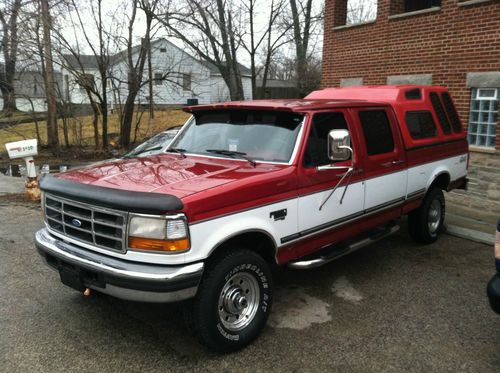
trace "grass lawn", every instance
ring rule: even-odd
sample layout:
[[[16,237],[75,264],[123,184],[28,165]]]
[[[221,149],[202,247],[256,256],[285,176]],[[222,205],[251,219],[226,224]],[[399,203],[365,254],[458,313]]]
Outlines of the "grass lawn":
[[[63,156],[59,159],[51,159],[50,152],[43,148],[47,141],[46,130],[46,121],[39,121],[40,136],[42,141],[42,147],[39,146],[40,157],[42,161],[63,161],[78,157],[78,160],[106,158],[107,154],[100,151],[96,151],[94,147],[92,116],[83,116],[85,117],[68,118],[68,128],[70,144],[76,146],[65,151],[63,147]],[[133,123],[135,123],[135,119],[140,119],[137,134],[136,142],[139,142],[161,131],[176,125],[182,125],[188,118],[190,114],[186,113],[181,110],[169,110],[165,111],[156,111],[153,119],[149,119],[149,112],[137,113]],[[0,151],[1,163],[8,163],[8,157],[5,147],[5,143],[27,139],[36,138],[35,122],[20,124],[6,128],[0,129]],[[113,114],[108,116],[108,132],[110,140],[117,140],[119,132],[119,119],[117,114]],[[62,119],[58,119],[60,144],[64,145],[62,125]],[[133,125],[131,139],[134,140],[134,133],[135,125]],[[98,127],[101,128],[101,122]]]

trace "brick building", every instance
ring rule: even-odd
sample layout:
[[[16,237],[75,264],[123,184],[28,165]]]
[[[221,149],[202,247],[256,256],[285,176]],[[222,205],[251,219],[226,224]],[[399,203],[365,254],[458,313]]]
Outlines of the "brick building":
[[[450,195],[450,201],[475,210],[488,211],[493,215],[500,216],[500,130],[497,130],[499,119],[500,79],[500,0],[378,0],[375,10],[361,19],[353,17],[353,4],[363,4],[362,0],[326,0],[325,9],[322,87],[357,85],[403,84],[428,84],[449,86],[462,120],[468,129],[471,154],[470,167],[470,187],[467,193]]]

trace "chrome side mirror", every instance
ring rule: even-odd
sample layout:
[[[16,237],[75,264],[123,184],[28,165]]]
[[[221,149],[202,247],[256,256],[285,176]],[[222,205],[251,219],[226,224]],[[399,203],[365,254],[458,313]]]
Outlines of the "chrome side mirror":
[[[352,154],[352,150],[350,146],[350,135],[348,130],[344,129],[336,129],[329,132],[328,137],[328,155],[329,159],[333,162],[344,161],[349,160]]]

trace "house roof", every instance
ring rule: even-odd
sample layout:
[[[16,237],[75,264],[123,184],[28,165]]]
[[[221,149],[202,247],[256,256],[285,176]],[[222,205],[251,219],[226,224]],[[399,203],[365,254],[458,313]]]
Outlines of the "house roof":
[[[202,60],[198,60],[199,64],[200,63],[209,69],[211,73],[216,74],[220,74],[220,72],[216,65],[215,65],[210,62]],[[239,63],[238,64],[240,71],[240,73],[245,76],[250,76],[251,74],[251,70],[243,65]]]
[[[68,67],[74,69],[79,69],[83,68],[96,69],[98,68],[98,61],[96,55],[79,55],[78,58],[74,55],[70,54],[64,54],[63,56]],[[161,42],[165,42],[178,49],[202,65],[209,69],[211,74],[220,74],[219,69],[213,64],[207,61],[202,60],[198,60],[171,42],[164,38],[159,38],[151,41],[151,47]],[[127,50],[123,50],[110,57],[110,64],[116,64],[127,59]],[[251,70],[241,64],[238,64],[242,75],[245,76],[251,76]],[[132,46],[132,54],[139,52],[141,45]]]
[[[96,69],[98,68],[98,61],[96,55],[78,55],[78,59],[74,54],[63,54],[64,61],[70,69],[83,69],[87,68]]]

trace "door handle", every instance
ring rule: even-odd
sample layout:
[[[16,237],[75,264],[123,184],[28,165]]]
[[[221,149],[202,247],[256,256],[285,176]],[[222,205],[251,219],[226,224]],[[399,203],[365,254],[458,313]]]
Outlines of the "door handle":
[[[386,167],[390,167],[398,165],[404,163],[404,161],[402,160],[393,160],[393,161],[382,163],[381,166]]]

